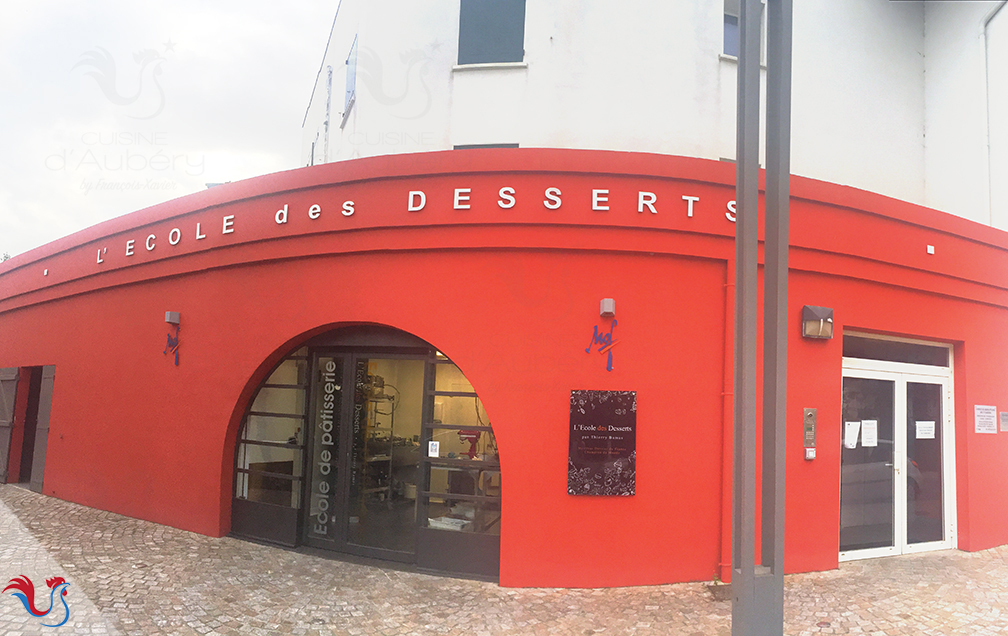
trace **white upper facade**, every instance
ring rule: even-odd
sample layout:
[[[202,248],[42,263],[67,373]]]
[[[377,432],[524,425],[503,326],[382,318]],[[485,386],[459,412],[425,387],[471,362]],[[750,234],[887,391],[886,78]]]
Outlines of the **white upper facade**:
[[[735,156],[736,59],[732,56],[732,21],[739,0],[622,0],[341,0],[303,126],[303,165],[368,156],[489,145],[625,150],[730,160]],[[802,0],[794,2],[792,98],[792,173],[860,188],[934,208],[1008,230],[1008,9],[1004,0],[986,2],[859,0]]]

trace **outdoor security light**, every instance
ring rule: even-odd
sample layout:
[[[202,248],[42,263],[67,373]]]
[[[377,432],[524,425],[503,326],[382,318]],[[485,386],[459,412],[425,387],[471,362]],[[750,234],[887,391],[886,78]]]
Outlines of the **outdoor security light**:
[[[180,312],[166,311],[165,318],[165,323],[176,325],[176,326],[180,325]]]
[[[614,299],[610,298],[605,298],[601,300],[600,307],[600,317],[615,317],[615,303]]]
[[[805,305],[802,311],[802,335],[807,338],[824,339],[832,339],[833,335],[833,309],[829,308]]]

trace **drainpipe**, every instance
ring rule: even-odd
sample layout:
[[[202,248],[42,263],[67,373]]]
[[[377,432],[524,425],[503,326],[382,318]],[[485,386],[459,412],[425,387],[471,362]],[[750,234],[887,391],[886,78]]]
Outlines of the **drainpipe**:
[[[985,65],[985,82],[987,145],[988,172],[987,176],[988,184],[989,214],[989,225],[993,226],[993,215],[994,207],[992,183],[993,170],[991,152],[991,119],[990,96],[990,69],[988,30],[990,24],[1006,5],[1008,0],[1004,0],[988,13],[982,21],[982,34],[984,41]]]

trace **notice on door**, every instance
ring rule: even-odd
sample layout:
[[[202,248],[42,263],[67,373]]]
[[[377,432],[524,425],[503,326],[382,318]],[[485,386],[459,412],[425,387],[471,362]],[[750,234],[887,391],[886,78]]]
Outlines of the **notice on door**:
[[[635,491],[636,427],[636,391],[611,391],[571,390],[570,402],[569,456],[568,463],[568,495],[633,496]]]
[[[916,439],[935,439],[935,429],[936,431],[935,421],[915,421],[916,429]]]
[[[861,425],[861,421],[846,421],[844,429],[844,447],[848,449],[856,449]]]
[[[975,423],[975,433],[996,434],[998,431],[997,414],[997,410],[996,406],[978,405],[974,405]]]
[[[878,447],[878,435],[877,437],[878,424],[878,420],[862,420],[861,425],[861,431],[862,447]]]

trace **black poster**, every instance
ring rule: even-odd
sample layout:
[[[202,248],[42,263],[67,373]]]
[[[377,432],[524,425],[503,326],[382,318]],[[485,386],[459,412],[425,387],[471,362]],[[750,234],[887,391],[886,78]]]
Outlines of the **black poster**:
[[[630,496],[635,495],[636,415],[636,391],[611,391],[571,390],[570,409],[568,495]]]

